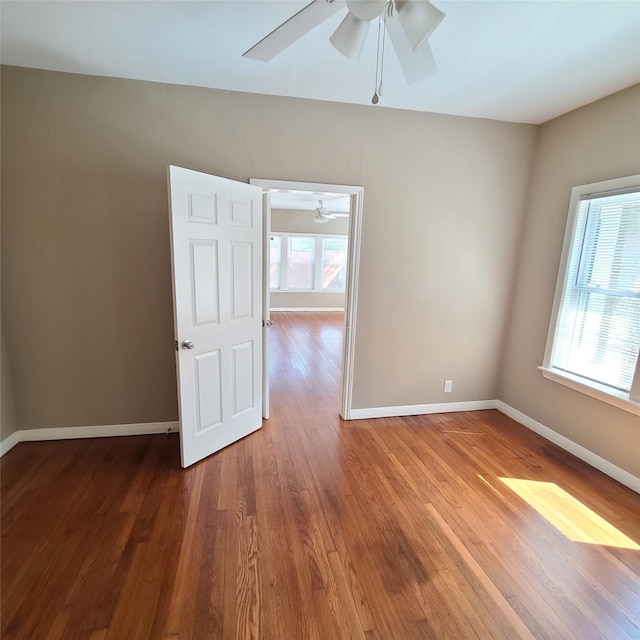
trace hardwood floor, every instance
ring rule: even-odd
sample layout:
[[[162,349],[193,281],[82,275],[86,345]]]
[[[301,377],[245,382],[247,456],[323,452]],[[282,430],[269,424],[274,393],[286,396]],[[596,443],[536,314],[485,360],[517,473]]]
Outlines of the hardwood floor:
[[[168,435],[19,444],[2,459],[2,639],[91,640],[260,638],[277,640],[531,639],[623,640],[640,637],[640,551],[631,547],[640,540],[640,497],[495,411],[344,422],[337,417],[342,317],[338,314],[273,314],[277,323],[272,330],[272,418],[256,433],[187,470],[180,469],[178,438]],[[574,542],[548,521],[555,517],[575,539],[584,534],[592,542]],[[606,529],[605,544],[595,543]]]

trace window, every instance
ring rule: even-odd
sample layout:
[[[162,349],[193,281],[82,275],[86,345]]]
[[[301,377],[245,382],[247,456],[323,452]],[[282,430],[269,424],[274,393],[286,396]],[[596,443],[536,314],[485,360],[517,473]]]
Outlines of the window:
[[[281,262],[282,258],[281,251],[281,236],[271,236],[270,241],[270,289],[275,290],[280,289],[281,275]]]
[[[640,368],[638,356],[640,349],[640,185],[640,175],[631,178],[573,188],[570,214],[554,306],[554,315],[542,372],[548,377],[633,412],[640,413]]]
[[[338,291],[344,291],[346,283],[347,243],[347,237],[341,238],[324,238],[322,241],[322,288],[325,290]]]
[[[288,278],[287,279],[288,289],[302,289],[309,290],[314,288],[315,254],[315,238],[311,237],[297,236],[289,236],[288,241],[289,245],[287,271]]]
[[[312,234],[284,234],[273,234],[270,239],[270,290],[278,291],[344,292],[346,285],[347,255],[348,241],[346,236],[331,236]]]

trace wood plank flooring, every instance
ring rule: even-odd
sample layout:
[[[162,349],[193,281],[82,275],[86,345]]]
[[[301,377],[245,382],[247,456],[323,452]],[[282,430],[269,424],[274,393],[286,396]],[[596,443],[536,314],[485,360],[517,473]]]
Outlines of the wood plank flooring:
[[[178,436],[148,436],[19,444],[2,459],[2,639],[65,640],[258,639],[289,640],[532,639],[627,640],[640,637],[640,551],[630,547],[640,541],[640,497],[495,411],[345,422],[338,418],[342,316],[328,314],[274,314],[271,369],[272,418],[256,433],[187,470],[180,469]],[[557,499],[547,510],[598,540],[599,520],[589,521],[591,511],[620,533],[620,546],[609,528],[605,544],[572,541],[527,502],[539,503]],[[521,492],[515,480],[528,481]],[[582,516],[572,524],[574,510]]]

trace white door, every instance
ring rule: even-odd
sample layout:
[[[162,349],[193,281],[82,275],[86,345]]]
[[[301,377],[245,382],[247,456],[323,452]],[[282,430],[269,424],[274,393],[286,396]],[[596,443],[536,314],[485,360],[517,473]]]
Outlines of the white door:
[[[262,421],[262,206],[262,192],[258,187],[174,166],[169,166],[169,187],[175,330],[182,467],[189,466],[258,429]]]
[[[262,415],[264,419],[269,419],[269,335],[272,322],[270,316],[270,238],[271,222],[270,193],[267,192],[263,194],[262,206],[263,204],[263,267],[263,322],[262,343],[263,347],[262,396]]]

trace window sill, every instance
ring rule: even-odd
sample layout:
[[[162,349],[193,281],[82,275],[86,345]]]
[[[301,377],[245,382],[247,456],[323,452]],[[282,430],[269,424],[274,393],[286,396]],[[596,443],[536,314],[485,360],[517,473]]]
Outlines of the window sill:
[[[308,293],[331,294],[345,294],[345,289],[341,290],[315,289],[270,289],[270,294],[279,293]]]
[[[634,401],[627,396],[620,393],[619,395],[605,387],[593,382],[593,386],[585,383],[581,378],[540,366],[538,368],[546,379],[548,379],[609,404],[628,412],[640,416],[640,403]]]

